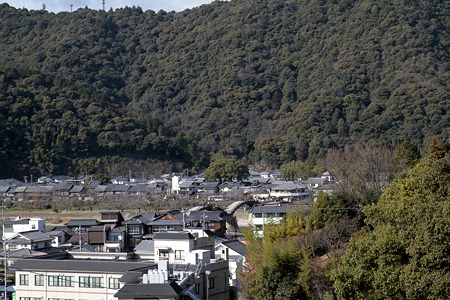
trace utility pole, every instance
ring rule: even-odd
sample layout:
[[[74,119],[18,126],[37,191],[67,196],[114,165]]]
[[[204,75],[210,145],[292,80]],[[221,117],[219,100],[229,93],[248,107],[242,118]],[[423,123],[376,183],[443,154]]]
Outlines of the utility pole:
[[[7,293],[7,255],[6,242],[5,231],[4,220],[5,222],[4,213],[4,203],[2,200],[2,238],[4,254],[4,300],[8,300]]]

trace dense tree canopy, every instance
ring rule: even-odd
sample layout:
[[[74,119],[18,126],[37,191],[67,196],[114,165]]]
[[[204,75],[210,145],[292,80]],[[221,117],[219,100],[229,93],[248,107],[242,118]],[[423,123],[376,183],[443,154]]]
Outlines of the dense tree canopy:
[[[247,165],[240,161],[232,158],[220,158],[213,161],[210,165],[205,171],[205,177],[208,181],[212,182],[216,181],[221,183],[227,181],[231,181],[236,180],[241,181],[249,177],[249,169]]]
[[[450,153],[448,152],[440,157],[431,154],[409,171],[405,177],[398,177],[383,194],[379,202],[365,209],[364,212],[367,216],[366,221],[374,230],[365,229],[352,238],[347,252],[343,258],[342,264],[335,273],[335,286],[338,297],[342,299],[401,299],[448,299],[450,295],[450,249],[449,245],[450,229]]]
[[[139,8],[125,8],[107,12],[82,9],[72,12],[52,13],[12,8],[6,4],[0,5],[0,129],[2,140],[0,159],[2,171],[50,173],[80,170],[80,162],[91,165],[102,156],[128,157],[141,162],[149,158],[167,161],[180,168],[209,165],[204,153],[218,152],[254,163],[264,163],[277,166],[292,161],[306,161],[312,165],[330,149],[371,141],[377,145],[397,145],[406,140],[421,146],[437,134],[449,137],[448,37],[449,9],[446,1],[384,1],[366,0],[332,1],[233,0],[220,1],[182,12],[144,12]],[[17,168],[4,168],[6,162],[13,159]]]

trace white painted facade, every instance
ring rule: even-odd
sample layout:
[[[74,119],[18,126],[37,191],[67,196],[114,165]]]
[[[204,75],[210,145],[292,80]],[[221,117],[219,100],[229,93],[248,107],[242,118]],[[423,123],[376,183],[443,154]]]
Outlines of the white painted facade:
[[[47,300],[54,299],[89,300],[117,300],[114,295],[122,285],[118,281],[123,274],[94,273],[72,272],[68,271],[61,274],[61,272],[42,272],[16,271],[16,300],[31,300],[27,298],[35,298]],[[90,280],[95,284],[98,282],[99,287],[86,287],[86,278],[94,278]]]
[[[7,240],[18,233],[33,231],[38,231],[44,233],[46,232],[45,225],[45,219],[37,218],[23,219],[19,216],[14,220],[6,220],[4,226],[4,236]]]

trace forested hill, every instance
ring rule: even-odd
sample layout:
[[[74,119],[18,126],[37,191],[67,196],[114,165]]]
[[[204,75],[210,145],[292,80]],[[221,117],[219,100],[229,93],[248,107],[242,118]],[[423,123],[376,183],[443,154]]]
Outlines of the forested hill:
[[[450,135],[449,102],[449,37],[450,11],[448,1],[414,1],[352,0],[333,1],[279,0],[234,0],[229,2],[219,1],[183,12],[145,11],[134,7],[105,12],[86,9],[56,14],[40,11],[17,10],[5,4],[0,6],[0,171],[52,173],[66,171],[100,172],[104,167],[98,157],[129,157],[135,160],[156,159],[179,163],[179,168],[205,165],[208,152],[220,152],[256,163],[264,162],[275,165],[292,160],[315,160],[329,149],[351,143],[373,141],[379,144],[395,145],[405,140],[421,144],[437,134]]]

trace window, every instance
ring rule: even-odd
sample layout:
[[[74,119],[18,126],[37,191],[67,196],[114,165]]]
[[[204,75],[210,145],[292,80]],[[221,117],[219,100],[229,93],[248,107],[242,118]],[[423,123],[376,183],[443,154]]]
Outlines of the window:
[[[49,275],[48,278],[48,285],[51,286],[59,286],[70,287],[74,287],[74,276],[59,276]]]
[[[80,276],[79,279],[79,287],[89,287],[89,277],[84,277]]]
[[[216,278],[209,278],[208,281],[208,289],[213,289],[214,287],[215,281],[214,279]]]
[[[169,250],[165,249],[161,249],[160,251],[159,249],[159,254],[160,258],[168,258],[169,256]]]
[[[175,258],[176,260],[180,260],[184,259],[184,250],[175,250]]]
[[[20,277],[20,285],[29,285],[29,275],[27,274],[21,274]]]
[[[109,278],[109,288],[112,289],[118,289],[120,288],[119,283],[119,279],[117,278]]]
[[[257,225],[255,226],[257,231],[262,231],[263,229],[263,225]]]
[[[20,297],[20,300],[43,300],[43,298],[39,298],[27,297]]]
[[[80,276],[79,279],[79,287],[84,287],[103,288],[104,286],[104,278],[102,277],[94,277]]]
[[[91,287],[101,288],[104,287],[104,278],[102,277],[91,277]]]
[[[254,218],[262,218],[262,213],[254,213]]]
[[[135,226],[133,227],[129,227],[128,233],[131,234],[140,234],[140,228],[139,226]]]
[[[44,275],[35,275],[35,285],[38,286],[43,286],[44,284]]]

